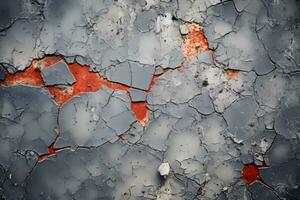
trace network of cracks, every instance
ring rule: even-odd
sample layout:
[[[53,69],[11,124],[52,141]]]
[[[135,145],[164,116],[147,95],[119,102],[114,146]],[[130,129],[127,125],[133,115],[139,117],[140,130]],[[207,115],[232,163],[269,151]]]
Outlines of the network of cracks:
[[[231,1],[209,0],[85,0],[17,0],[0,3],[0,199],[125,199],[190,200],[194,199],[241,200],[300,200],[300,85],[299,2],[295,0],[235,0]]]

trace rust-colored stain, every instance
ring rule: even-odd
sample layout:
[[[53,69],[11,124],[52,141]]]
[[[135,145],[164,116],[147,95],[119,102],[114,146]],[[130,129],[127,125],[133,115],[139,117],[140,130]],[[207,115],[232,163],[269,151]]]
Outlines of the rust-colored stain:
[[[236,78],[238,75],[240,71],[241,70],[227,69],[225,71],[228,78],[229,79],[231,80]]]
[[[188,30],[188,34],[185,36],[183,36],[183,43],[182,47],[184,55],[184,58],[187,60],[194,56],[195,56],[201,52],[210,50],[209,49],[209,48],[207,40],[204,34],[203,35],[202,27],[199,25],[195,23],[185,23],[184,25],[186,26]]]
[[[242,170],[242,173],[240,178],[249,186],[250,185],[256,181],[260,181],[261,179],[259,175],[259,169],[262,168],[267,167],[266,163],[264,162],[263,161],[262,165],[257,165],[254,163],[245,164]]]

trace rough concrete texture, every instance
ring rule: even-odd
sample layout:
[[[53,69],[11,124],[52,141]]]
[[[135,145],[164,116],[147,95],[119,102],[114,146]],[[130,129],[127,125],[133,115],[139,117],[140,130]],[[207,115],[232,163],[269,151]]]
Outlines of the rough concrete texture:
[[[16,0],[0,2],[0,199],[96,199],[135,200],[146,199],[169,200],[193,199],[214,200],[300,200],[300,42],[299,16],[300,4],[297,0],[72,0]]]

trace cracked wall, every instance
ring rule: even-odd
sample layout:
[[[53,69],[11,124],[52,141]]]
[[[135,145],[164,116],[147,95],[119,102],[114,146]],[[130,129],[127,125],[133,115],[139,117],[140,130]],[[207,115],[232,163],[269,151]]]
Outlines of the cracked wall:
[[[295,200],[300,199],[299,156],[300,121],[299,38],[299,0],[291,0],[137,0],[14,0],[0,3],[0,193],[1,199],[152,199],[162,200],[187,199],[249,200],[280,199]]]

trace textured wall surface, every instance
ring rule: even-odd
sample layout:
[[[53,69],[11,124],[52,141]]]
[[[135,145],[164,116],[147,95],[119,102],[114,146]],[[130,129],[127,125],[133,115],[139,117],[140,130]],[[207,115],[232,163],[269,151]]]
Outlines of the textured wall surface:
[[[28,199],[90,200],[94,199],[137,200],[155,199],[160,200],[214,200],[300,200],[300,47],[300,0],[73,0],[0,0],[0,198],[9,200]]]

